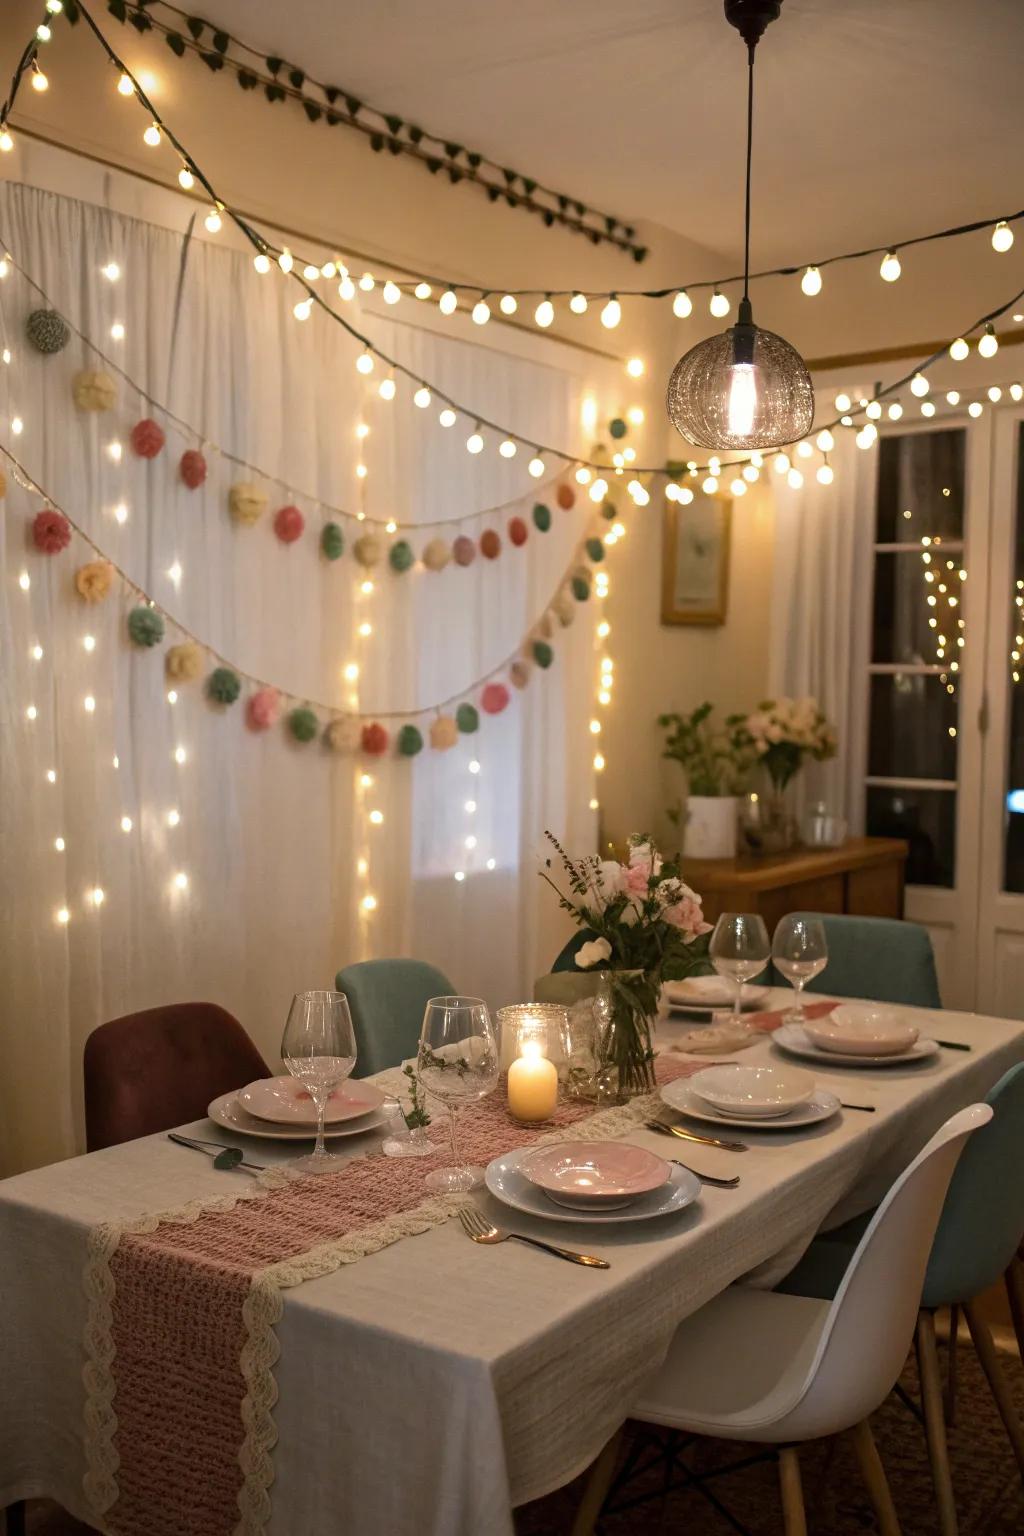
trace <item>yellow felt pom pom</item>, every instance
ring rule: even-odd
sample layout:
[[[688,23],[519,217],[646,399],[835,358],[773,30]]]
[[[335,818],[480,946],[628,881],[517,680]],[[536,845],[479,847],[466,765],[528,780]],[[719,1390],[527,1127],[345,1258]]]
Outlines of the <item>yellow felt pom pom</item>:
[[[452,557],[451,548],[447,541],[439,537],[435,537],[427,544],[422,553],[422,560],[425,567],[429,570],[437,572],[443,569],[448,564]]]
[[[85,601],[91,603],[102,602],[108,595],[114,575],[113,566],[106,560],[98,559],[89,562],[78,569],[74,578],[76,590]]]
[[[554,611],[561,625],[566,628],[573,623],[576,611],[574,598],[570,590],[563,589],[556,598],[553,605]]]
[[[82,370],[75,374],[72,383],[72,393],[75,405],[81,410],[99,412],[111,409],[116,402],[117,392],[114,380],[106,372],[94,370]]]
[[[381,539],[373,533],[367,533],[360,536],[355,542],[353,548],[353,553],[358,563],[364,567],[369,568],[379,564],[383,556],[383,545]]]
[[[323,734],[323,741],[329,750],[339,755],[351,755],[358,750],[361,738],[361,729],[358,717],[340,717],[330,721]]]
[[[203,652],[199,645],[192,641],[186,641],[168,648],[165,659],[165,671],[168,679],[184,682],[196,679],[203,671]]]
[[[430,744],[433,749],[441,751],[448,750],[458,742],[459,732],[455,719],[449,716],[439,716],[432,724],[430,728]]]
[[[256,523],[266,509],[268,502],[267,494],[257,485],[246,482],[236,482],[229,490],[229,508],[232,519],[245,526],[250,526]]]

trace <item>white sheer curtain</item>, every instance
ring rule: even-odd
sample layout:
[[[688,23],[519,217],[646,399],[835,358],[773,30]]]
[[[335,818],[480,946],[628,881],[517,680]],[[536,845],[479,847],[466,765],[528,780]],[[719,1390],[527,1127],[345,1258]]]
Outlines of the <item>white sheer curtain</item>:
[[[796,787],[805,802],[825,800],[834,811],[848,817],[853,832],[863,832],[866,725],[866,666],[868,658],[877,449],[857,449],[852,432],[840,431],[830,459],[835,475],[833,485],[822,486],[808,473],[803,488],[793,491],[781,476],[775,478],[775,538],[770,665],[771,692],[782,695],[814,695],[837,727],[840,752],[826,764],[808,764]],[[823,399],[817,415],[827,409]]]
[[[169,703],[163,647],[144,652],[126,641],[127,595],[89,607],[74,593],[73,572],[92,555],[79,539],[54,558],[32,550],[26,528],[41,502],[8,476],[0,573],[0,896],[3,993],[0,1003],[0,1173],[72,1153],[81,1143],[81,1049],[88,1032],[107,1017],[164,1001],[208,997],[235,1012],[271,1060],[292,991],[329,984],[339,965],[372,954],[417,953],[496,1005],[520,995],[551,957],[536,932],[534,860],[547,824],[580,847],[594,841],[586,704],[592,692],[592,605],[580,605],[574,627],[555,636],[556,663],[449,752],[367,762],[292,741],[282,726],[258,736],[245,728],[244,699],[223,713],[206,702],[201,682],[182,683]],[[255,274],[250,258],[66,197],[9,183],[0,189],[0,238],[65,316],[152,395],[198,429],[189,441],[120,379],[114,410],[87,416],[71,403],[73,373],[105,365],[77,338],[48,358],[25,343],[25,317],[42,303],[15,269],[0,284],[0,342],[12,355],[0,372],[0,432],[31,475],[149,593],[212,647],[294,696],[367,711],[413,710],[458,693],[504,659],[545,608],[588,520],[588,501],[564,513],[527,475],[525,460],[465,452],[469,422],[444,431],[403,385],[390,405],[354,367],[356,347],[322,315],[298,324],[285,283]],[[578,447],[585,377],[369,315],[362,324],[384,348],[485,413],[541,440]],[[433,522],[522,496],[522,503],[468,525],[408,535],[418,553],[433,534],[501,532],[502,558],[438,573],[360,568],[349,550],[332,564],[317,553],[322,513],[312,496],[378,517]],[[237,528],[226,513],[229,484],[258,478],[223,461],[216,442],[287,481],[290,491],[265,482],[270,506],[255,528]],[[167,430],[164,453],[148,463],[127,446],[132,424],[149,413]],[[179,455],[206,436],[209,477],[202,490],[188,491],[176,474]],[[274,509],[294,501],[308,519],[304,538],[285,548],[271,531]],[[510,548],[505,525],[518,511],[531,526],[525,550]],[[538,498],[552,506],[552,531],[536,532],[529,515]],[[121,269],[116,282],[100,274],[111,260]]]

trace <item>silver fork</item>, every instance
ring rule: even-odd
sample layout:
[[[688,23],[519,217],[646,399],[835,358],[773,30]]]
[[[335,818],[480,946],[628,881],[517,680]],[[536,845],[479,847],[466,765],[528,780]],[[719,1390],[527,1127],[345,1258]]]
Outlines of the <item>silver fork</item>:
[[[459,1212],[460,1221],[468,1237],[475,1242],[486,1245],[497,1244],[513,1238],[571,1262],[585,1266],[606,1269],[610,1268],[608,1261],[565,1248],[528,1236],[500,1229],[489,1223],[475,1207],[463,1207]]]
[[[739,1185],[740,1179],[738,1175],[728,1178],[722,1178],[705,1174],[676,1158],[670,1158],[669,1161],[696,1176],[701,1183],[723,1188],[734,1188]]]

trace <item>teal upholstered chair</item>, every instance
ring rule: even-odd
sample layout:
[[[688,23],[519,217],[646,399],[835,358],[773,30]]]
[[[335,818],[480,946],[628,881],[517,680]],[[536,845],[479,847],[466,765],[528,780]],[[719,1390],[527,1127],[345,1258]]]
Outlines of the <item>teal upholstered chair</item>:
[[[829,956],[825,971],[808,984],[807,990],[835,996],[858,997],[901,1005],[937,1008],[942,1006],[930,937],[926,929],[915,923],[890,919],[804,912],[794,915],[819,918],[825,927]],[[781,977],[774,976],[775,985],[786,985]]]
[[[358,1053],[354,1077],[364,1077],[397,1065],[415,1055],[427,1000],[433,997],[453,994],[456,990],[446,976],[433,966],[417,960],[398,958],[359,962],[338,970],[335,987],[347,997],[355,1031]]]
[[[974,1345],[1024,1478],[1024,1433],[996,1354],[990,1330],[976,1303],[979,1295],[1012,1271],[1024,1226],[1024,1063],[1011,1068],[986,1096],[994,1118],[970,1139],[953,1175],[933,1243],[924,1281],[917,1331],[917,1350],[926,1430],[938,1504],[941,1536],[955,1536],[957,1523],[946,1445],[946,1430],[934,1325],[934,1311],[945,1306],[952,1309],[950,1348],[953,1359],[958,1309],[963,1306]],[[799,1265],[778,1288],[788,1293],[823,1298],[833,1296],[869,1219],[869,1214],[816,1239]]]

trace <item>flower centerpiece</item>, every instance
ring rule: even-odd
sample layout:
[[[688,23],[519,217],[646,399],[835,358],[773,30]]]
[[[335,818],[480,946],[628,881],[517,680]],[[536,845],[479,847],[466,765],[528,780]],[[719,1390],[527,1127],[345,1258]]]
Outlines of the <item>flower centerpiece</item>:
[[[751,736],[744,728],[743,717],[731,716],[717,729],[711,720],[713,705],[707,701],[686,717],[675,712],[659,715],[658,723],[666,733],[663,757],[679,763],[686,777],[687,793],[685,814],[684,853],[689,858],[730,858],[736,850],[737,797],[742,779],[755,760]],[[678,824],[684,817],[679,804],[668,811],[669,819]]]
[[[786,809],[785,791],[807,758],[822,762],[837,755],[836,731],[813,697],[795,698],[781,697],[763,702],[747,716],[732,716],[727,723],[737,731],[747,744],[755,762],[762,764],[772,785],[768,803],[760,819],[763,852],[776,852],[793,845],[796,833],[795,820]]]
[[[547,837],[555,849],[569,885],[564,892],[544,870],[540,872],[557,893],[560,903],[583,931],[584,940],[574,958],[579,971],[599,971],[603,977],[606,1015],[598,1049],[599,1071],[605,1094],[621,1101],[654,1089],[652,1033],[662,982],[710,971],[707,936],[711,925],[704,921],[700,897],[684,882],[678,865],[663,860],[647,834],[630,837],[626,864],[594,857],[573,860],[549,831]]]

